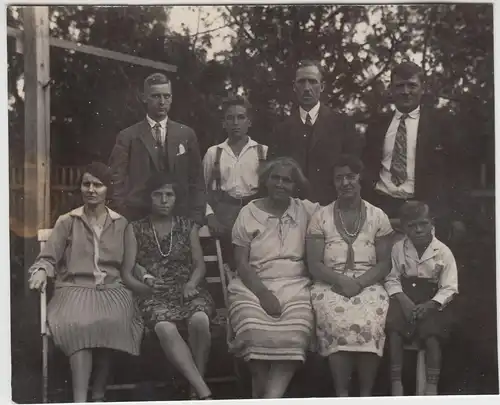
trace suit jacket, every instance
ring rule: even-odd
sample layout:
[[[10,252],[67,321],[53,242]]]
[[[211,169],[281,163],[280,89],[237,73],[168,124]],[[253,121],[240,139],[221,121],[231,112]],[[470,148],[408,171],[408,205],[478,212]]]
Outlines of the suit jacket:
[[[293,158],[299,163],[310,183],[309,199],[314,202],[318,202],[322,205],[326,205],[332,202],[336,197],[336,193],[333,181],[332,164],[340,154],[347,153],[360,155],[363,144],[362,139],[356,132],[353,123],[344,115],[335,112],[321,102],[318,116],[313,128],[312,136],[307,148],[304,142],[304,125],[301,120],[298,108],[283,122],[277,126],[269,142],[268,160],[281,156],[288,156]]]
[[[425,202],[429,204],[434,213],[441,217],[455,217],[460,214],[465,188],[462,183],[467,165],[466,153],[460,143],[461,138],[457,122],[453,120],[451,116],[443,112],[429,107],[421,106],[418,128],[415,169],[415,183],[414,198]],[[365,145],[362,155],[365,170],[362,180],[362,192],[366,200],[371,201],[375,192],[375,187],[380,178],[380,173],[382,166],[383,150],[386,133],[395,113],[390,112],[373,117],[368,125],[365,138]]]
[[[150,197],[145,188],[146,181],[155,172],[160,171],[160,164],[155,147],[155,141],[148,120],[143,120],[120,132],[110,156],[109,163],[113,172],[113,195],[115,202],[118,206],[140,207],[150,207]],[[206,201],[202,167],[198,141],[194,131],[189,127],[169,119],[167,123],[166,149],[168,155],[169,169],[176,177],[178,184],[177,206],[179,214],[190,217],[199,223],[203,221]]]

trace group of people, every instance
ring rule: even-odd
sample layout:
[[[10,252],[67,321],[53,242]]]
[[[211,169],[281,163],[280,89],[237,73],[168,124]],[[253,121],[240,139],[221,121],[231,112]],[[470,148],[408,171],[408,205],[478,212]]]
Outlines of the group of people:
[[[433,110],[420,105],[425,85],[421,67],[406,61],[393,68],[390,88],[395,110],[388,116],[375,117],[362,138],[349,119],[325,106],[319,99],[324,88],[321,65],[315,61],[300,61],[293,85],[299,106],[269,137],[268,146],[250,139],[251,107],[245,98],[233,95],[221,105],[227,140],[209,148],[202,160],[194,130],[167,117],[173,99],[170,80],[156,72],[144,80],[145,119],[119,133],[108,164],[92,163],[85,169],[80,184],[84,205],[58,218],[50,238],[30,270],[30,287],[36,289],[45,288],[47,277],[55,277],[55,293],[48,306],[48,326],[55,342],[70,359],[75,402],[85,402],[93,367],[92,400],[103,401],[110,362],[110,349],[139,355],[144,327],[154,331],[169,362],[184,375],[191,385],[190,399],[212,399],[211,392],[204,379],[211,341],[210,328],[215,303],[204,286],[205,267],[198,231],[205,224],[222,242],[224,259],[235,274],[228,284],[230,352],[246,361],[251,373],[253,398],[278,398],[284,395],[292,378],[311,350],[328,359],[337,396],[348,396],[352,374],[357,371],[361,396],[370,396],[388,335],[393,395],[402,395],[402,354],[404,341],[416,340],[426,349],[427,395],[436,395],[441,365],[441,345],[448,337],[455,319],[451,302],[458,291],[457,267],[452,253],[445,243],[465,232],[456,200],[460,178],[456,160],[460,149],[448,134],[454,129]],[[188,331],[187,343],[178,331],[182,324]]]

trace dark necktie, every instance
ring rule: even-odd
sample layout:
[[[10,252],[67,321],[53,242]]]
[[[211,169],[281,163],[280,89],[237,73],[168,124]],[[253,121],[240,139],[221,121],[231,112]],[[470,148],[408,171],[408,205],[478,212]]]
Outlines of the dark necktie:
[[[390,170],[391,174],[391,182],[398,187],[402,184],[407,180],[407,133],[406,128],[405,121],[409,114],[403,114],[400,119],[400,122],[398,127],[393,150]]]
[[[161,170],[163,171],[164,167],[164,149],[161,137],[161,125],[158,123],[156,123],[153,128],[153,132],[155,140],[155,145],[158,156],[158,162]]]
[[[305,125],[309,127],[312,127],[313,125],[311,117],[309,113],[307,113],[306,116]]]

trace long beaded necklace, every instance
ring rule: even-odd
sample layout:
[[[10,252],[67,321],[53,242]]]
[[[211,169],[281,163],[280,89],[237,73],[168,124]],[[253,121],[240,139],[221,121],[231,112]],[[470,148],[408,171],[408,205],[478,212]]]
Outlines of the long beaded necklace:
[[[161,249],[161,248],[156,230],[150,218],[150,223],[153,233],[157,248],[159,252],[162,257],[168,257],[170,254],[172,250],[173,240],[173,230],[175,223],[173,219],[172,222],[170,233],[170,244],[169,249],[167,253],[164,253]]]
[[[342,227],[348,236],[353,237],[354,237],[358,234],[360,230],[361,220],[361,215],[362,214],[358,213],[357,218],[357,220],[355,224],[355,229],[354,233],[351,233],[348,231],[343,219],[342,212],[342,211],[339,207],[338,209]]]

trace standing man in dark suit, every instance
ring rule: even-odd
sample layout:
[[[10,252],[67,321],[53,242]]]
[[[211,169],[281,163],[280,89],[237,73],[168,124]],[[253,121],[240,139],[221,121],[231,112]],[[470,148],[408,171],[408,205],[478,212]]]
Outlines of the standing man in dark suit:
[[[460,191],[463,169],[467,162],[463,160],[464,154],[459,144],[458,127],[445,113],[421,104],[422,96],[424,92],[424,72],[419,66],[411,62],[402,62],[392,70],[390,90],[396,111],[374,117],[368,126],[365,139],[366,143],[362,157],[365,167],[363,179],[363,191],[365,199],[384,210],[390,218],[397,218],[399,209],[405,201],[414,199],[425,201],[430,207],[435,217],[437,236],[444,240],[459,239],[465,231],[463,223],[460,219]]]
[[[206,201],[202,166],[197,138],[194,131],[189,127],[174,121],[167,116],[172,102],[172,89],[170,80],[159,72],[147,77],[144,82],[143,102],[146,106],[147,114],[145,119],[120,132],[110,157],[109,164],[113,171],[113,198],[118,210],[130,221],[140,219],[150,212],[150,198],[145,189],[146,180],[155,172],[170,171],[176,176],[177,185],[178,214],[190,217],[201,225],[204,220]]]
[[[357,155],[361,154],[362,142],[354,128],[354,124],[350,122],[346,116],[335,112],[321,102],[320,97],[324,89],[322,68],[318,61],[305,60],[300,62],[296,72],[293,88],[297,98],[298,106],[286,120],[277,126],[269,143],[268,159],[280,156],[289,156],[295,159],[301,166],[311,185],[310,196],[311,201],[326,205],[332,202],[336,195],[331,167],[332,162],[341,154],[348,153]]]

